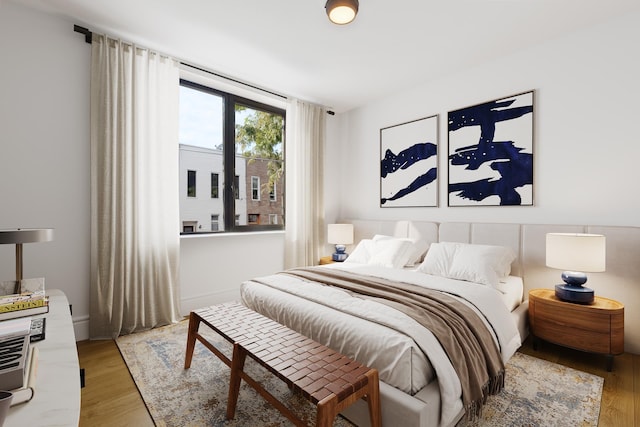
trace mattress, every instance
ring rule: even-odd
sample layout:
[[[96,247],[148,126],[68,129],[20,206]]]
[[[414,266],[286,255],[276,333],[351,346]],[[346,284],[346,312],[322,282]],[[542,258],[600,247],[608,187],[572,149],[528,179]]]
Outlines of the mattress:
[[[515,310],[522,302],[524,291],[524,286],[522,278],[517,276],[508,276],[502,279],[495,288],[499,293],[502,300],[506,307],[511,311]]]
[[[406,316],[389,307],[365,300],[356,301],[347,292],[336,289],[325,289],[325,285],[310,283],[303,289],[291,289],[299,286],[299,280],[292,277],[284,277],[279,280],[277,289],[252,280],[242,284],[241,289],[242,302],[248,307],[346,355],[353,358],[366,365],[378,369],[380,380],[410,394],[414,394],[434,379],[434,373],[427,357],[412,338],[387,326],[375,324],[368,320],[338,310],[334,307],[350,304],[357,304],[360,310],[379,310],[383,314],[402,317]]]
[[[442,359],[446,357],[434,337],[414,320],[389,306],[355,296],[345,291],[313,282],[306,282],[288,275],[277,274],[244,282],[241,287],[241,295],[243,303],[255,310],[286,325],[367,365],[378,369],[381,381],[410,395],[416,394],[437,377],[443,400],[442,409],[458,415],[461,408],[460,393],[450,372],[442,369]],[[505,363],[521,344],[519,332],[511,314],[511,308],[522,294],[522,281],[518,278],[507,278],[503,283],[500,291],[487,286],[410,271],[360,265],[332,264],[325,267],[346,269],[362,274],[388,278],[444,291],[457,295],[478,313],[489,329],[494,332],[494,338],[500,349],[502,357]],[[425,348],[431,349],[429,355],[425,354]],[[459,400],[452,403],[452,395]]]

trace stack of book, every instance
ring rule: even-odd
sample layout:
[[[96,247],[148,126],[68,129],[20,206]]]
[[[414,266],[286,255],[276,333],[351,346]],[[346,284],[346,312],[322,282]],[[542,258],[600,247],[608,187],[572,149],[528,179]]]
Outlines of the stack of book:
[[[48,300],[47,296],[29,293],[18,294],[4,295],[0,296],[0,321],[5,320],[47,313],[49,309]]]
[[[44,285],[44,277],[37,279],[26,279],[22,281],[22,286],[23,292],[19,294],[8,293],[6,289],[12,289],[14,282],[4,282],[0,283],[0,321],[5,320],[34,315],[47,313],[49,309],[48,300],[45,294]]]
[[[30,345],[30,335],[32,327],[32,320],[29,316],[17,319],[0,322],[0,389],[12,391],[12,396],[11,406],[26,402],[33,398],[37,367],[38,347]]]

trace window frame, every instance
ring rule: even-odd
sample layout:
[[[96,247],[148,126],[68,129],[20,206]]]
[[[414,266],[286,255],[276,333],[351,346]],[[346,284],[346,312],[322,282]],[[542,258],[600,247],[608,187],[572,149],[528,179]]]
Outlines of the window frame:
[[[250,213],[248,213],[247,216],[247,221],[249,224],[256,225],[260,224],[260,214]],[[252,220],[253,218],[253,222]]]
[[[187,169],[187,198],[197,198],[197,172],[198,171],[194,170]],[[192,175],[193,177],[193,186],[190,185]],[[191,195],[191,187],[193,187],[193,195]]]
[[[214,232],[218,232],[219,230],[219,214],[211,214],[211,231]],[[214,223],[216,228],[214,231]]]
[[[277,202],[277,182],[274,182],[273,185],[272,189],[269,192],[269,201],[272,202]]]
[[[211,198],[214,199],[219,199],[220,197],[219,175],[221,175],[217,172],[211,172],[210,174],[211,186]]]
[[[259,201],[261,200],[261,196],[260,185],[261,185],[259,176],[251,176],[251,197],[252,201]]]
[[[236,203],[241,199],[234,196],[240,194],[239,175],[236,175],[235,167],[236,153],[235,105],[238,104],[252,109],[259,110],[282,116],[283,120],[282,137],[282,162],[284,168],[286,155],[286,110],[278,107],[240,96],[189,80],[185,78],[180,78],[180,85],[191,89],[198,90],[216,96],[223,97],[223,169],[222,173],[223,179],[222,191],[223,213],[223,230],[214,233],[284,230],[284,222],[276,224],[253,224],[239,225],[235,207]],[[286,196],[283,192],[282,199],[282,217],[286,219]],[[285,186],[286,176],[286,171],[282,177],[281,185]],[[196,234],[208,234],[205,231]],[[180,233],[184,234],[194,234],[196,233]]]

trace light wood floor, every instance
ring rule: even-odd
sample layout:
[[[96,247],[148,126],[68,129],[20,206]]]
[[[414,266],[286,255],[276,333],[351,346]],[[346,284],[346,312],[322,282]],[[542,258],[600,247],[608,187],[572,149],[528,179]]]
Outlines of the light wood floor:
[[[82,401],[80,427],[93,427],[123,425],[134,425],[138,427],[154,426],[152,421],[114,341],[85,341],[77,343],[81,369],[85,369],[85,386],[82,390]],[[599,424],[600,427],[625,427],[640,426],[640,355],[624,354],[615,358],[613,372],[606,372],[604,357],[581,352],[542,342],[536,352],[527,339],[520,352],[598,375],[605,379]]]
[[[154,427],[153,422],[114,341],[110,340],[101,340],[99,341],[83,341],[77,343],[80,366],[85,372],[85,386],[81,391],[81,410],[79,427],[86,427],[119,426]]]

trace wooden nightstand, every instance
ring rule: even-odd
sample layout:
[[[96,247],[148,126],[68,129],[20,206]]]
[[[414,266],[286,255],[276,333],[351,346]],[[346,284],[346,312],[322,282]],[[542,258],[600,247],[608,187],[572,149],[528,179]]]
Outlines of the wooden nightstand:
[[[323,256],[325,257],[321,257],[320,260],[319,264],[322,265],[331,264],[337,261],[333,261],[332,256]]]
[[[593,303],[587,305],[564,302],[555,297],[555,292],[551,289],[534,289],[529,292],[529,322],[534,341],[534,349],[538,348],[536,340],[540,339],[564,346],[584,351],[603,354],[607,355],[607,370],[611,371],[613,363],[613,356],[624,353],[624,305],[614,300],[596,296]]]

